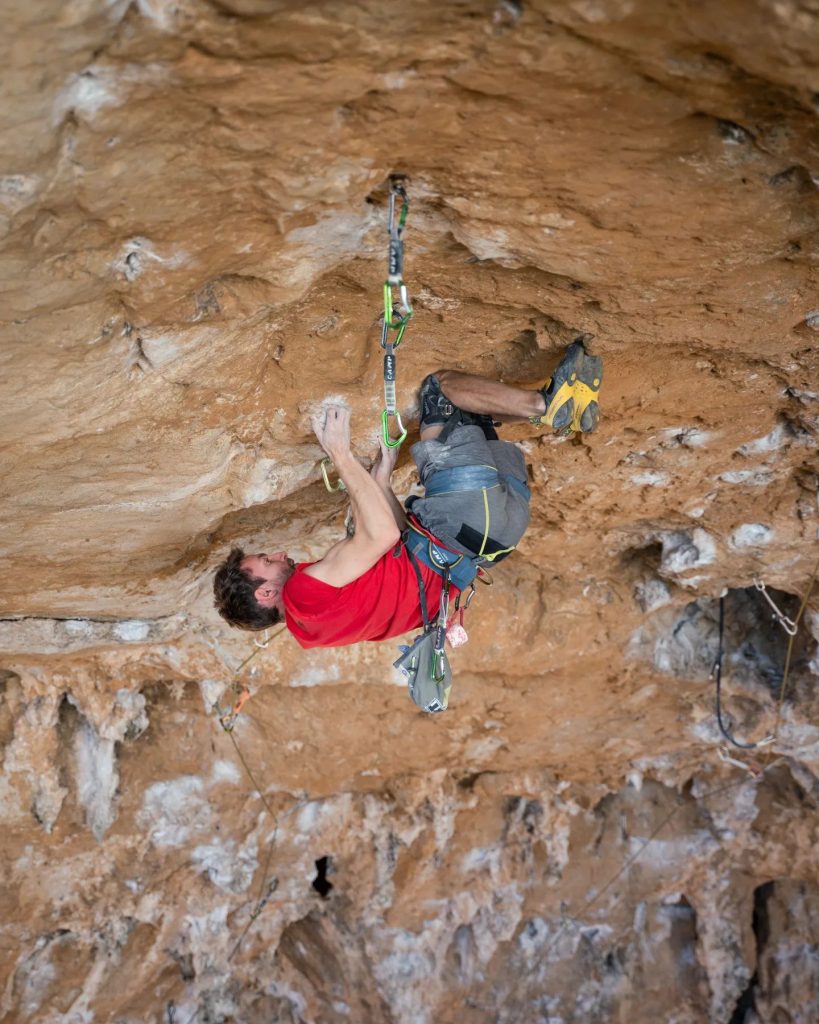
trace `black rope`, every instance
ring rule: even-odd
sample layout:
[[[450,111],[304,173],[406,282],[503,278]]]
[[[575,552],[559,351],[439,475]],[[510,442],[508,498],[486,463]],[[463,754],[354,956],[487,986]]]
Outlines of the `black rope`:
[[[720,731],[724,738],[734,746],[740,749],[749,750],[757,748],[760,744],[756,742],[748,743],[741,742],[734,737],[725,723],[722,716],[721,697],[722,667],[724,652],[724,610],[725,598],[721,595],[719,603],[719,636],[717,657],[712,671],[715,677],[715,704],[717,720]]]

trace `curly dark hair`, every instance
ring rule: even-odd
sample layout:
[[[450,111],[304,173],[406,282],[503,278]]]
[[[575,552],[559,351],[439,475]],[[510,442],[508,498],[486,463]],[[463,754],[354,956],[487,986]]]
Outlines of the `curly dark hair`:
[[[280,611],[274,607],[265,607],[259,604],[255,597],[255,590],[265,582],[262,578],[253,576],[242,569],[240,563],[246,556],[241,548],[233,548],[225,561],[218,566],[214,579],[213,586],[216,607],[220,615],[231,625],[245,630],[258,631],[274,625],[281,621]]]

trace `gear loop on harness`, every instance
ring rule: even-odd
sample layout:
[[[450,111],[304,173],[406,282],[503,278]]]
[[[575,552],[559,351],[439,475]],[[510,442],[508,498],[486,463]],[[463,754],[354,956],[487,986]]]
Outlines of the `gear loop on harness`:
[[[433,647],[433,679],[437,682],[443,681],[445,674],[445,643],[447,630],[449,622],[449,611],[450,575],[448,567],[444,572],[440,601],[440,609],[435,631],[435,637]]]

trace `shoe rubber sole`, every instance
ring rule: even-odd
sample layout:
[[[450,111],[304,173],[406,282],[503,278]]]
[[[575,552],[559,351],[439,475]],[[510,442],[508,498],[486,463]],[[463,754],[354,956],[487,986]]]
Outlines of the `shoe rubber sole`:
[[[546,404],[545,413],[539,417],[533,417],[532,422],[541,425],[547,425],[559,432],[570,430],[574,415],[574,388],[585,357],[585,351],[580,341],[575,341],[568,347],[564,356],[545,387],[541,390]]]
[[[599,421],[599,404],[597,400],[603,377],[603,365],[601,357],[585,354],[582,367],[574,386],[574,406],[571,424],[571,430],[589,433],[595,430]]]
[[[547,385],[542,391],[547,406],[543,416],[531,418],[534,424],[551,426],[557,433],[569,433],[573,431],[592,432],[597,426],[599,419],[599,406],[597,400],[602,379],[602,358],[586,354],[582,339],[578,339],[569,345],[564,356]]]

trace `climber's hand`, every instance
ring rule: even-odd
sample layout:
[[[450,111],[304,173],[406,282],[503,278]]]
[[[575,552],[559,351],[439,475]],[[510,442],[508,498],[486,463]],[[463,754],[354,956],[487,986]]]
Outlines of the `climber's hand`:
[[[337,465],[351,454],[350,411],[347,407],[339,404],[334,404],[326,407],[313,417],[312,424],[315,433],[320,445],[333,462]]]
[[[380,451],[374,462],[370,472],[374,480],[381,486],[385,488],[389,487],[392,473],[397,462],[400,447],[391,448],[385,444],[383,437],[379,436],[379,443]]]

